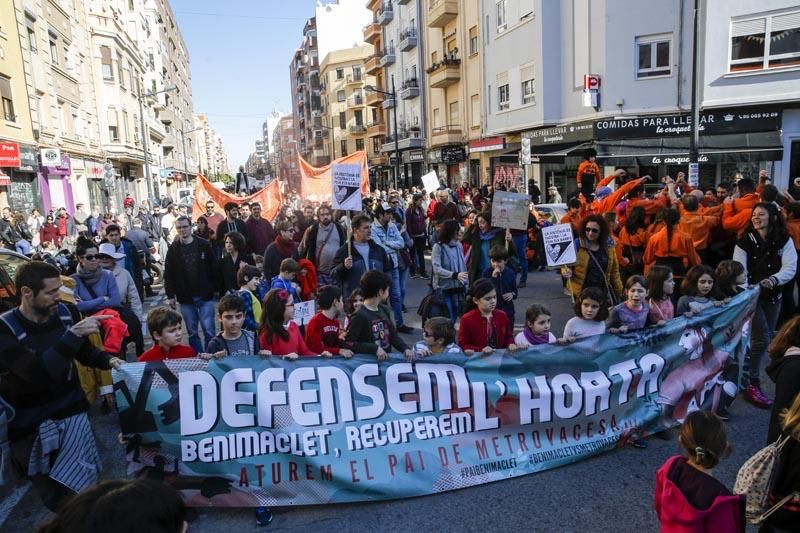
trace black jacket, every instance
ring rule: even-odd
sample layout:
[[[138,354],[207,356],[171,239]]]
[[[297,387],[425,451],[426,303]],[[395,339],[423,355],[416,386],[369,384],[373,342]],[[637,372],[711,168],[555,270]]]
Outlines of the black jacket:
[[[49,419],[59,420],[86,411],[89,405],[81,386],[73,360],[77,360],[84,365],[96,368],[109,369],[109,355],[93,347],[87,338],[81,338],[66,330],[57,312],[44,324],[29,322],[18,309],[12,312],[28,336],[21,342],[4,322],[0,322],[0,396],[16,410],[15,418],[9,423],[9,437],[12,442],[20,440],[36,431],[43,421]],[[70,307],[73,324],[81,319],[76,309]]]
[[[355,289],[360,287],[360,278],[367,270],[375,270],[390,274],[393,268],[392,263],[383,247],[369,239],[369,265],[365,265],[362,257],[355,247],[355,243],[353,243],[352,252],[353,266],[347,270],[344,265],[344,261],[350,253],[350,249],[346,241],[335,254],[333,262],[334,265],[332,273],[335,278],[341,281],[344,295],[348,295]]]
[[[185,274],[184,258],[180,250],[181,246],[180,239],[176,239],[169,247],[165,260],[164,273],[164,282],[165,292],[168,298],[176,298],[179,303],[191,303],[194,296],[198,296],[205,300],[213,299],[216,275],[211,246],[209,242],[194,235],[193,240],[200,246],[201,261],[197,268],[201,270],[199,276],[209,282],[201,286],[189,286],[191,285]]]
[[[794,399],[800,391],[800,348],[794,347],[789,349],[785,355],[770,362],[765,371],[775,384],[775,397],[771,413],[767,439],[769,443],[774,442],[781,433],[780,413],[791,406]]]
[[[224,246],[225,237],[229,231],[227,219],[223,219],[218,226],[216,232],[216,243],[220,246]],[[236,231],[242,234],[245,238],[249,249],[250,244],[249,241],[249,233],[243,220],[236,218],[233,223],[236,227]]]

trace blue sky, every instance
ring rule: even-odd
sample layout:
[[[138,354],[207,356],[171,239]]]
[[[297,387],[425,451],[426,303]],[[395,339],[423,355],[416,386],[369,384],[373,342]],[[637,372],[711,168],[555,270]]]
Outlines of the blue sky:
[[[237,168],[255,148],[254,141],[261,136],[261,125],[274,106],[286,113],[291,112],[289,65],[294,50],[300,44],[305,21],[314,15],[315,0],[228,0],[224,2],[208,0],[169,0],[189,51],[194,108],[195,113],[206,113],[212,126],[225,143],[231,169]]]

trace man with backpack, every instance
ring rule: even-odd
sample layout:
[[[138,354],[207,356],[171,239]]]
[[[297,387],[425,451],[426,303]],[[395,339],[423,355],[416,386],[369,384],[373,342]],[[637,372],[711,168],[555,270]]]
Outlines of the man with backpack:
[[[99,331],[103,316],[89,317],[81,320],[77,310],[60,303],[59,296],[61,286],[60,273],[56,267],[40,261],[32,261],[18,267],[14,280],[20,297],[20,306],[0,315],[0,393],[8,418],[7,433],[10,446],[10,466],[16,477],[27,477],[48,508],[54,512],[71,495],[94,483],[98,478],[101,464],[92,430],[86,413],[89,406],[79,380],[74,359],[87,366],[102,369],[119,368],[123,361],[93,347],[88,336]],[[2,478],[0,486],[14,481]]]

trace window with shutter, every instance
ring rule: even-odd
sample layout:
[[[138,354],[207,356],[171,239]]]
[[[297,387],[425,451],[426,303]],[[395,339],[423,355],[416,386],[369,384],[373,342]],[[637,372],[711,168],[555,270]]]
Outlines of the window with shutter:
[[[731,54],[729,68],[730,72],[800,66],[800,11],[795,11],[766,15],[748,19],[731,21]]]

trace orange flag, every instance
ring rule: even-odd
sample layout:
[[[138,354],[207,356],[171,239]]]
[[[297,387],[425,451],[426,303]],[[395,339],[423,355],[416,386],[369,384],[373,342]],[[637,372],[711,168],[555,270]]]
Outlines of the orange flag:
[[[240,204],[246,201],[260,203],[262,210],[262,217],[270,221],[274,220],[278,213],[282,202],[279,187],[279,183],[276,178],[266,187],[251,195],[243,197],[229,194],[213,186],[202,174],[197,177],[197,185],[195,191],[192,218],[195,220],[204,214],[206,202],[210,199],[216,204],[216,211],[224,215],[223,206],[229,202]]]
[[[331,168],[333,164],[360,164],[362,171],[361,192],[363,196],[370,192],[367,162],[367,156],[365,151],[358,151],[335,160],[330,164],[320,167],[314,167],[298,155],[301,178],[301,189],[300,193],[303,199],[318,202],[332,202],[332,181]]]

